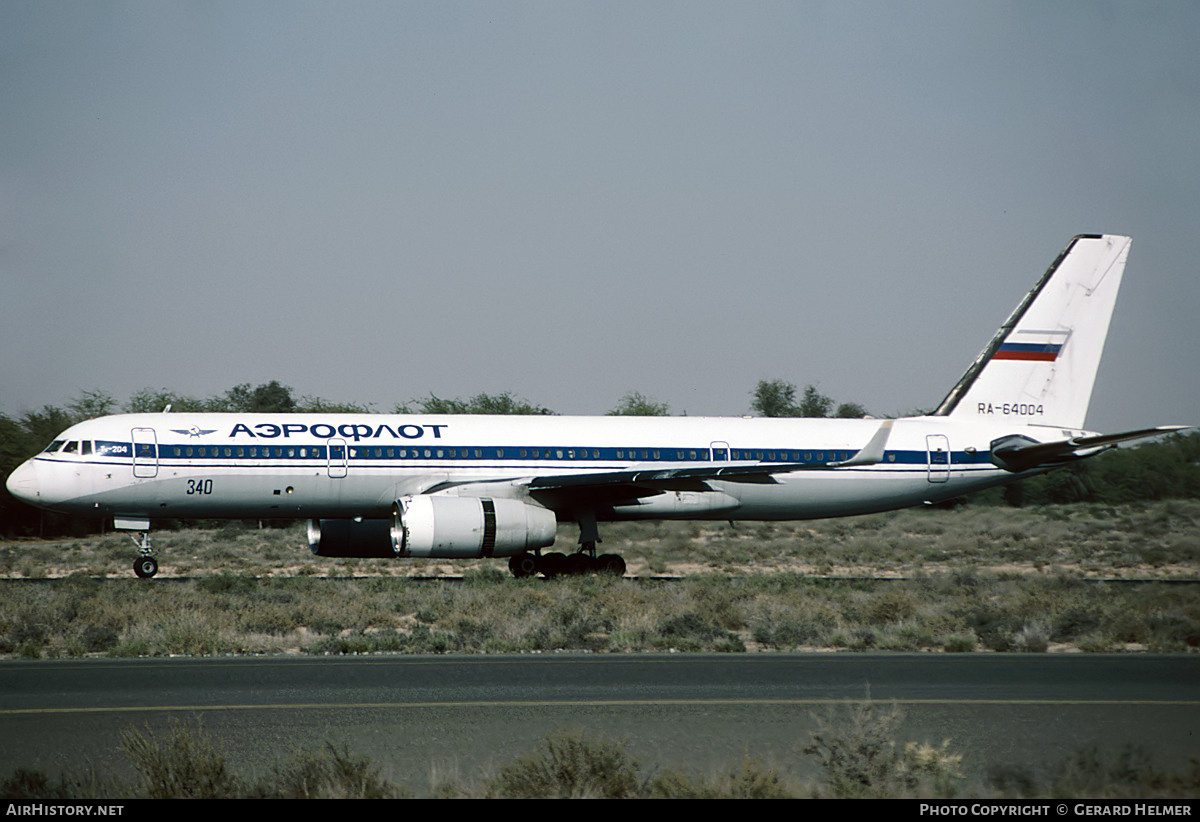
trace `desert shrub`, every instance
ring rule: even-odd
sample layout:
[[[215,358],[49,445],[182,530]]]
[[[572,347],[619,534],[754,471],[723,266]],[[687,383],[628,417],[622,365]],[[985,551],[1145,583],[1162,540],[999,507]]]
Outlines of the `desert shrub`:
[[[222,571],[214,574],[202,577],[196,582],[197,588],[201,591],[214,594],[220,593],[246,595],[251,593],[258,587],[258,581],[252,576],[242,573]]]
[[[551,735],[544,740],[538,749],[502,768],[498,777],[488,781],[488,796],[500,798],[635,798],[640,792],[639,763],[626,752],[625,745],[600,736],[593,736],[583,731],[563,731]]]
[[[713,780],[695,779],[680,771],[668,770],[654,777],[647,786],[646,793],[650,798],[669,799],[778,799],[795,798],[799,793],[788,786],[780,770],[765,763],[761,758],[746,756],[739,767],[732,768],[729,773]]]
[[[1079,750],[1072,757],[1053,767],[1018,765],[997,766],[989,769],[987,780],[990,789],[996,797],[1031,798],[1145,799],[1150,798],[1182,797],[1193,798],[1200,794],[1200,760],[1193,758],[1183,772],[1166,771],[1155,762],[1151,754],[1139,746],[1126,746],[1113,752],[1091,747]]]
[[[76,796],[65,780],[51,781],[43,772],[22,767],[15,770],[12,775],[0,782],[0,797],[11,800],[52,799],[70,799]]]
[[[258,787],[252,794],[268,798],[317,799],[375,799],[404,798],[411,795],[409,791],[396,786],[381,777],[378,769],[364,756],[351,754],[345,747],[338,748],[328,742],[320,753],[300,752],[283,765],[275,768],[272,778]]]
[[[164,739],[160,740],[148,726],[143,733],[135,728],[127,729],[122,735],[122,748],[141,778],[141,792],[144,797],[155,799],[182,798],[231,798],[237,796],[239,789],[237,781],[227,768],[225,757],[215,750],[210,738],[200,730],[199,726],[193,731],[180,722],[174,721]]]
[[[903,717],[897,706],[886,707],[867,701],[850,707],[815,716],[817,726],[802,753],[816,758],[823,772],[823,785],[830,796],[846,798],[952,797],[964,775],[961,769],[961,756],[950,751],[948,740],[937,746],[914,742],[898,745],[896,735]]]
[[[976,635],[972,632],[955,634],[947,638],[942,648],[947,652],[956,653],[973,652],[977,646],[978,642]]]
[[[873,622],[897,622],[912,617],[917,611],[917,605],[913,596],[907,591],[892,587],[888,587],[876,596],[872,597],[866,609],[866,617]]]
[[[1013,650],[1038,653],[1047,651],[1049,646],[1049,630],[1042,622],[1027,623],[1013,638],[1012,644]]]

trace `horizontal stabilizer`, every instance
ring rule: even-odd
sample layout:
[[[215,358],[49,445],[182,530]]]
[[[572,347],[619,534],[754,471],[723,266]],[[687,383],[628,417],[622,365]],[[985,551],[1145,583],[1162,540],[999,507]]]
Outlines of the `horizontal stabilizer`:
[[[991,461],[1000,467],[1015,473],[1039,468],[1056,466],[1095,455],[1116,446],[1120,442],[1163,435],[1189,429],[1193,426],[1169,425],[1147,429],[1111,434],[1083,436],[1063,440],[1040,443],[1023,436],[1015,435],[998,439],[991,444]]]

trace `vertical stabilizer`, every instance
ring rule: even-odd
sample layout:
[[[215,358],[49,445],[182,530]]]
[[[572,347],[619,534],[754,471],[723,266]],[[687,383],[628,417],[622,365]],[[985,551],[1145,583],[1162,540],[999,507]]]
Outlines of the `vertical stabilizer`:
[[[1132,239],[1116,235],[1077,235],[1027,295],[934,413],[960,418],[1010,420],[1079,430],[1083,427],[1108,328]]]

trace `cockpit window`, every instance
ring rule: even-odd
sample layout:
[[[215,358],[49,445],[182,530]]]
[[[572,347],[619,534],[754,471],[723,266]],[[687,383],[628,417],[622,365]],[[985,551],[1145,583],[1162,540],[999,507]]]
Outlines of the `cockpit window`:
[[[78,441],[70,441],[63,449],[63,453],[77,453],[78,449]]]
[[[57,451],[61,448],[65,441],[63,440],[56,440],[51,443],[45,448],[44,453],[52,453]]]
[[[92,441],[82,441],[81,446],[81,455],[92,455]]]

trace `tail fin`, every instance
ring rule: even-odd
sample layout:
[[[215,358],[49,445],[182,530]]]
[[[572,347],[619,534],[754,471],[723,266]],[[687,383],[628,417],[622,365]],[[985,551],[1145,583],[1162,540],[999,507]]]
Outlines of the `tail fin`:
[[[1132,239],[1116,235],[1077,235],[1027,295],[934,413],[959,418],[1004,419],[1074,429],[1083,427],[1108,328]]]

